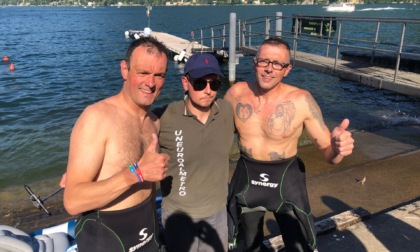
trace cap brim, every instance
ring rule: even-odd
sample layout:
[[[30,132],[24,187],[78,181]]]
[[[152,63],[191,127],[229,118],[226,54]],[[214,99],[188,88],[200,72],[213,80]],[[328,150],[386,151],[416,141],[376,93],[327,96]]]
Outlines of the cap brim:
[[[195,79],[200,78],[207,75],[211,74],[215,74],[218,75],[223,78],[224,76],[222,72],[218,69],[210,68],[205,68],[201,69],[195,69],[188,72],[188,73],[191,77]]]

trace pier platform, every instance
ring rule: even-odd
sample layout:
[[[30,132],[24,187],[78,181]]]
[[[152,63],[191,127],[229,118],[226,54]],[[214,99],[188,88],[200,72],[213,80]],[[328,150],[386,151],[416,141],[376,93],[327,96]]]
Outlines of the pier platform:
[[[205,52],[213,54],[220,60],[228,57],[227,53],[223,50],[213,50],[209,47],[201,44],[194,40],[190,41],[191,40],[184,39],[167,33],[154,31],[150,34],[158,39],[157,40],[162,42],[168,49],[171,53],[174,61],[180,61],[185,62],[195,53],[203,53]],[[144,31],[138,30],[129,30],[126,35],[133,39],[139,38],[140,36],[144,36]],[[179,56],[182,55],[182,58]]]
[[[384,89],[411,96],[420,97],[420,74],[406,71],[399,71],[398,76],[394,83],[394,76],[396,70],[377,66],[371,66],[365,63],[351,61],[338,59],[337,61],[333,58],[297,51],[295,53],[291,51],[293,64],[295,66],[301,67],[322,73],[331,75],[342,79],[351,81],[379,89]],[[243,54],[254,55],[257,53],[258,47],[247,47],[243,48]]]

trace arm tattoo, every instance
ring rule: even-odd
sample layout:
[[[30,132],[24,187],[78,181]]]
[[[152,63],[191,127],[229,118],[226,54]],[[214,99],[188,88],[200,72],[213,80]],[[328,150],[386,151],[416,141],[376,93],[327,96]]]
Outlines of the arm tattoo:
[[[242,145],[239,145],[240,151],[241,152],[247,155],[247,156],[252,158],[252,148],[246,149],[246,147]]]
[[[271,152],[270,151],[269,156],[271,161],[281,160],[285,159],[285,152],[284,152],[281,154],[280,154],[277,152],[273,152],[275,151]]]
[[[316,102],[313,98],[312,96],[308,95],[305,98],[305,100],[307,103],[310,111],[313,117],[317,120],[321,127],[324,127],[325,124],[324,123],[322,115],[320,108]]]
[[[252,108],[250,104],[243,104],[239,102],[238,102],[236,106],[236,114],[239,119],[244,122],[252,115]]]
[[[273,135],[279,135],[286,134],[289,132],[291,124],[294,118],[296,110],[293,102],[289,101],[285,102],[277,105],[274,112],[270,117],[268,123],[268,127]]]

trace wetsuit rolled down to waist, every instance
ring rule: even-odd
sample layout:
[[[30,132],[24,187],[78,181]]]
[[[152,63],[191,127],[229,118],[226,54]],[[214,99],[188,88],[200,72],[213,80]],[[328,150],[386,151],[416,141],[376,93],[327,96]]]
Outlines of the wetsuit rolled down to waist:
[[[153,252],[159,251],[160,244],[159,239],[159,226],[155,209],[152,194],[149,197],[138,205],[126,209],[114,211],[91,211],[81,214],[78,219],[75,230],[77,246],[79,251],[83,252],[87,251],[92,252],[106,251],[119,252],[119,251],[126,252],[142,251]]]
[[[258,161],[241,154],[231,181],[228,202],[229,244],[236,243],[236,237],[238,230],[238,222],[240,214],[236,211],[246,212],[259,211],[268,211],[273,212],[277,219],[282,214],[286,213],[288,214],[292,213],[299,222],[310,250],[316,249],[316,234],[306,188],[305,167],[302,161],[297,155],[290,158],[276,161]],[[282,230],[282,234],[289,232],[286,230]],[[285,240],[286,249],[287,251],[287,245]]]

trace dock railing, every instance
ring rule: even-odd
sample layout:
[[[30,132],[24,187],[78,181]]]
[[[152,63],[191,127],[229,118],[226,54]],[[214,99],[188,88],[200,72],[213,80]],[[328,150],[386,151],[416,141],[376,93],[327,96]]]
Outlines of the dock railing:
[[[302,16],[298,15],[288,16],[283,16],[281,12],[277,12],[275,16],[266,16],[245,20],[236,20],[234,24],[236,28],[234,42],[237,57],[242,54],[246,55],[261,44],[264,39],[273,36],[279,36],[290,44],[292,52],[292,59],[295,58],[298,50],[304,52],[334,58],[334,71],[339,59],[354,61],[363,64],[375,65],[395,69],[394,78],[395,83],[400,69],[415,72],[420,72],[420,19],[388,18],[335,17],[331,16]],[[200,28],[192,31],[199,36],[195,39],[202,44],[210,45],[211,51],[226,50],[231,43],[226,43],[233,40],[229,36],[230,23],[223,23]]]

